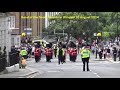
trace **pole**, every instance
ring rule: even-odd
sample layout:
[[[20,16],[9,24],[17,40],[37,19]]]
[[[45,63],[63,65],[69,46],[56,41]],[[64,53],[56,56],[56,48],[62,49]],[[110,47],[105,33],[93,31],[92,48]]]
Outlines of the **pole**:
[[[117,13],[117,42],[118,40],[118,11]]]
[[[54,31],[54,36],[56,32],[55,33],[55,28]]]
[[[19,14],[19,33],[21,36],[21,11]]]
[[[62,23],[63,35],[64,37],[64,33],[63,22],[63,15],[62,18]]]

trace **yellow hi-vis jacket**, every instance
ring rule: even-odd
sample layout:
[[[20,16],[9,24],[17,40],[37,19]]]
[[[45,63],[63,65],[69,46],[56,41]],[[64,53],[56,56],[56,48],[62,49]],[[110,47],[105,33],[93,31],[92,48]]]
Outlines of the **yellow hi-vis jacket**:
[[[57,48],[57,57],[59,54],[59,48]],[[64,56],[64,49],[62,49],[62,56]]]
[[[21,50],[20,53],[21,56],[23,56],[28,54],[26,50]]]
[[[45,47],[46,47],[46,44],[42,45]]]
[[[82,58],[86,58],[90,57],[90,51],[86,49],[83,49],[81,52],[81,56]]]

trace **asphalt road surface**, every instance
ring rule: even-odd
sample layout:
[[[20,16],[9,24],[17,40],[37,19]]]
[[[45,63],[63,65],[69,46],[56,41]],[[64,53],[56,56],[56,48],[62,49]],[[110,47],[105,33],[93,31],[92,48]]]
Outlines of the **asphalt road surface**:
[[[120,63],[119,61],[115,62],[113,62],[102,60],[94,60],[95,58],[93,55],[91,56],[89,65],[90,71],[87,71],[83,72],[82,69],[83,71],[83,66],[80,55],[78,55],[77,60],[76,62],[70,62],[69,59],[68,54],[67,56],[66,63],[58,65],[58,59],[54,57],[53,58],[50,63],[46,62],[46,60],[44,56],[42,58],[40,62],[36,63],[35,62],[34,57],[32,60],[28,61],[28,67],[30,67],[39,70],[37,71],[41,71],[45,72],[41,75],[34,76],[34,78],[120,78]]]

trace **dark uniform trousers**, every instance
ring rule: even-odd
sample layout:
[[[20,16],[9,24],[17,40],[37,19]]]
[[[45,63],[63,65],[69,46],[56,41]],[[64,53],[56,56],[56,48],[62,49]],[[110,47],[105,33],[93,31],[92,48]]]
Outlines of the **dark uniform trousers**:
[[[62,64],[64,61],[63,56],[59,55],[58,56],[58,61],[59,65],[61,61]]]
[[[116,60],[117,54],[113,54],[114,60],[115,62]]]
[[[54,49],[54,54],[56,58],[57,50],[58,49]]]
[[[89,71],[89,58],[82,58],[83,66],[83,71],[85,71],[85,65],[87,62],[87,71]]]
[[[50,62],[51,56],[46,56],[46,62]]]
[[[35,62],[39,62],[40,60],[40,56],[35,56]]]

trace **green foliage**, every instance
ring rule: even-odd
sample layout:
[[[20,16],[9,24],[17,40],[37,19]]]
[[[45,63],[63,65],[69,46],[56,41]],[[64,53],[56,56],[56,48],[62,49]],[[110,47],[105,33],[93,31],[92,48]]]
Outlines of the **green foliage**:
[[[49,21],[52,21],[51,25],[46,29],[50,31],[56,30],[57,33],[62,33],[64,28],[65,33],[71,34],[73,36],[77,38],[78,37],[80,37],[84,39],[84,37],[90,38],[94,38],[93,34],[96,33],[100,32],[104,32],[104,36],[102,37],[107,38],[115,38],[115,37],[117,33],[117,24],[118,22],[118,26],[120,22],[119,20],[120,16],[120,12],[62,12],[58,15],[56,16],[62,16],[60,17],[65,16],[99,16],[99,18],[97,19],[81,19],[77,18],[69,19],[63,18],[49,19]],[[119,25],[118,28],[118,34],[120,34],[120,27]],[[85,35],[82,34],[85,33]]]

